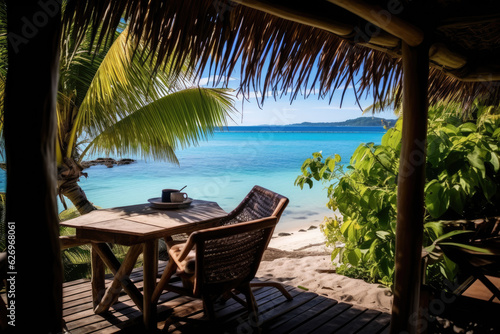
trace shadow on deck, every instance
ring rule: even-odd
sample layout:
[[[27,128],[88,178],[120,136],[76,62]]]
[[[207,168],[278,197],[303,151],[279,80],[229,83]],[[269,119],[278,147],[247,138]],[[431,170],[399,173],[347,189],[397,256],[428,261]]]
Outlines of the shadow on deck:
[[[295,299],[288,301],[274,288],[266,287],[253,290],[259,309],[258,325],[254,319],[249,319],[248,314],[244,308],[234,300],[230,300],[223,304],[216,304],[218,321],[210,331],[212,333],[254,333],[260,325],[262,333],[364,333],[370,334],[388,332],[390,318],[389,314],[356,306],[331,299],[290,286],[284,286]],[[90,280],[82,279],[65,283],[63,287],[63,314],[68,330],[72,333],[110,333],[119,332],[138,333],[143,331],[142,314],[128,296],[122,292],[117,302],[103,315],[95,315],[92,309]],[[207,332],[208,323],[203,323],[202,327],[182,322],[173,323],[165,329],[165,320],[172,314],[193,319],[200,319],[203,315],[201,300],[180,296],[174,293],[165,291],[160,298],[158,308],[158,328],[167,333],[184,333]],[[142,268],[137,268],[131,275],[131,280],[135,282],[139,289],[142,289]]]
[[[500,333],[500,318],[496,315],[500,314],[500,302],[486,286],[478,280],[477,280],[466,288],[464,293],[460,296],[444,292],[436,293],[430,302],[424,316],[428,319],[427,333],[451,333],[476,333],[480,334],[489,333]],[[487,276],[496,287],[500,288],[500,277]]]

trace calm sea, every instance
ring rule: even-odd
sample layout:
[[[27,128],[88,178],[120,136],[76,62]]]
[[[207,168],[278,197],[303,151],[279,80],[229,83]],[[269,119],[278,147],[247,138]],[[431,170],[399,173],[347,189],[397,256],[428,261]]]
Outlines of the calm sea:
[[[80,183],[90,201],[103,208],[128,205],[147,202],[147,199],[161,196],[161,190],[165,188],[180,188],[187,185],[185,190],[191,198],[215,201],[226,211],[231,211],[244,197],[254,185],[259,185],[289,197],[290,202],[276,230],[279,231],[296,230],[301,227],[320,224],[331,212],[326,207],[326,186],[317,182],[311,190],[307,187],[303,190],[293,185],[294,181],[301,172],[300,168],[304,160],[310,157],[313,152],[322,151],[325,157],[336,153],[342,156],[342,162],[348,162],[352,154],[360,143],[374,142],[379,144],[385,131],[382,127],[290,127],[270,126],[249,127],[229,127],[222,132],[215,133],[213,137],[197,146],[177,151],[180,166],[169,163],[139,160],[133,164],[108,168],[104,166],[94,166],[85,170],[88,174],[88,178],[82,177]],[[5,176],[0,175],[0,186],[5,190]]]

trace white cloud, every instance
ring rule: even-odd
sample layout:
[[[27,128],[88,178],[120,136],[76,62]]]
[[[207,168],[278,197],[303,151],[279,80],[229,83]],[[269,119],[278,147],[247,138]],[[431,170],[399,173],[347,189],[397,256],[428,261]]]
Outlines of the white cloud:
[[[238,93],[236,97],[237,100],[241,101],[245,99],[246,100],[250,100],[258,98],[260,99],[262,97],[262,93],[255,91],[250,91],[252,92],[244,93]],[[271,97],[273,96],[272,91],[266,91],[268,92],[264,95],[267,97]]]
[[[237,78],[229,77],[229,78],[226,76],[211,76],[207,77],[204,77],[200,79],[198,84],[201,86],[205,86],[210,84],[210,85],[214,83],[214,78],[215,80],[215,82],[226,82],[238,80]]]
[[[338,90],[344,90],[345,88],[345,86],[341,86],[336,89]],[[347,89],[353,89],[354,87],[353,85],[349,85],[348,84]]]
[[[244,93],[244,97],[243,97],[243,93],[240,93],[237,97],[237,99],[241,101],[245,97],[248,101],[249,100],[262,97],[262,93],[257,91],[251,91],[247,93]],[[282,91],[277,91],[275,94],[272,90],[268,90],[265,94],[266,99],[267,98],[276,96],[277,100],[283,99],[287,99],[283,93]],[[294,91],[290,88],[286,90],[286,94],[290,94]]]
[[[318,106],[320,107],[315,107],[311,109],[318,110],[329,110],[346,111],[361,111],[359,107],[342,107],[342,108],[335,106]]]

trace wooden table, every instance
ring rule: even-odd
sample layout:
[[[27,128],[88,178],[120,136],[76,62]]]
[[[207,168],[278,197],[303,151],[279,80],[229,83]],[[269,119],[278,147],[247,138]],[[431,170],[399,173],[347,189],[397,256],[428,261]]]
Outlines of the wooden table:
[[[145,326],[149,327],[153,326],[156,307],[152,303],[152,294],[156,285],[156,279],[158,260],[158,239],[181,233],[188,233],[211,226],[227,214],[217,203],[208,201],[194,200],[188,208],[169,210],[154,209],[148,204],[144,204],[97,210],[76,218],[61,223],[61,225],[76,228],[76,238],[86,240],[92,244],[92,289],[94,308],[94,313],[104,313],[116,301],[122,287],[143,313]],[[129,276],[141,252],[143,255],[143,293],[130,281]],[[116,258],[107,243],[112,243],[131,246],[121,264]],[[104,264],[114,273],[114,280],[106,290],[104,278]]]

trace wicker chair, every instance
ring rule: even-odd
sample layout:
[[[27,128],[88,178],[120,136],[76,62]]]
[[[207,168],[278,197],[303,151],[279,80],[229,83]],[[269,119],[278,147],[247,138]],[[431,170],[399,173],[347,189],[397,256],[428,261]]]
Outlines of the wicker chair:
[[[170,259],[153,294],[153,300],[155,304],[164,289],[195,297],[202,298],[205,314],[212,321],[215,317],[213,302],[223,295],[235,297],[232,291],[236,290],[244,294],[247,303],[238,298],[234,298],[247,307],[250,313],[257,317],[257,307],[251,290],[251,286],[269,285],[278,288],[289,301],[293,298],[280,284],[264,282],[255,284],[249,282],[254,278],[265,250],[270,240],[275,227],[288,202],[287,198],[256,185],[240,204],[214,227],[192,233],[186,243],[180,244],[169,243],[169,253]],[[174,273],[182,279],[182,287],[169,283]]]
[[[453,238],[455,242],[478,247],[488,250],[488,253],[478,252],[450,244],[440,245],[441,248],[448,257],[457,264],[461,272],[468,277],[455,292],[460,295],[464,292],[477,280],[481,281],[492,293],[491,302],[496,296],[500,301],[500,290],[485,275],[500,277],[500,217],[493,217],[485,219],[479,219],[471,221],[467,221],[462,229],[474,231],[474,233],[459,235]]]

